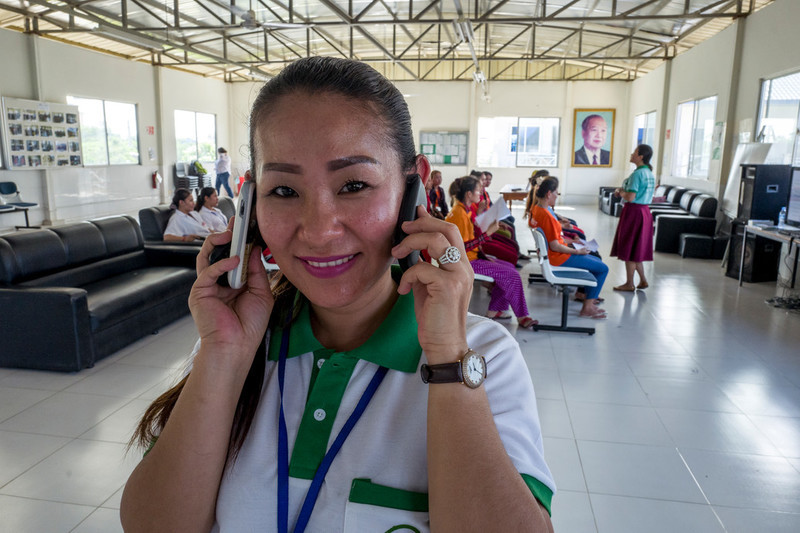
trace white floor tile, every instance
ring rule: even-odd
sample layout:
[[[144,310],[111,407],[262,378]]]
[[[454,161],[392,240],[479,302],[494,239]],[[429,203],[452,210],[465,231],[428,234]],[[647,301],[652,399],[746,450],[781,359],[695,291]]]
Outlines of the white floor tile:
[[[559,490],[554,497],[552,505],[552,521],[555,531],[559,533],[596,533],[597,530],[595,526],[594,519],[588,493]]]
[[[130,473],[138,462],[139,458],[134,452],[125,456],[126,448],[123,444],[75,440],[65,446],[2,488],[0,494],[84,505],[98,507],[123,486]]]
[[[757,531],[762,531],[772,533],[797,533],[800,529],[800,514],[792,513],[761,511],[761,510],[732,508],[728,507],[714,506],[715,510],[722,521],[728,533],[751,533]]]
[[[90,506],[75,505],[35,499],[23,498],[0,495],[0,527],[3,532],[13,533],[24,532],[68,533],[85,518],[95,510]]]
[[[147,408],[151,402],[147,400],[135,399],[120,409],[111,416],[108,417],[92,428],[80,435],[81,439],[115,442],[127,444],[134,432],[136,426]]]
[[[561,371],[561,376],[565,397],[569,403],[578,402],[587,402],[592,401],[613,404],[647,406],[649,402],[637,379],[631,375],[625,375],[565,372]]]
[[[668,446],[674,443],[653,409],[649,407],[586,403],[567,403],[575,435],[578,440],[593,440],[609,442],[638,444],[661,445]]]
[[[716,384],[710,381],[679,379],[664,379],[648,377],[640,377],[639,382],[653,406],[692,410],[722,412],[741,413],[740,409],[722,392]]]
[[[42,401],[53,394],[53,392],[0,386],[0,422],[8,419],[14,416],[35,404]]]
[[[119,511],[110,509],[98,508],[88,517],[75,528],[71,533],[122,533],[123,531],[120,521],[119,515]]]
[[[537,399],[537,405],[543,437],[554,437],[570,439],[574,439],[570,418],[565,402],[561,400],[541,399]]]
[[[39,435],[7,431],[0,431],[0,488],[69,442],[68,438]]]
[[[86,394],[75,394],[64,392],[60,392],[55,394],[15,416],[0,423],[0,430],[17,431],[71,437],[76,437],[91,428],[130,401],[124,398]]]
[[[544,442],[545,456],[554,478],[558,490],[579,491],[585,491],[586,487],[575,441],[572,439],[565,439],[544,437]]]
[[[171,369],[146,366],[124,364],[121,360],[120,363],[108,366],[70,387],[64,391],[73,393],[98,394],[130,398],[135,398],[146,391],[170,373]]]
[[[705,498],[677,450],[673,447],[634,445],[580,440],[578,444],[580,458],[589,492],[615,495],[705,504]]]
[[[778,455],[776,447],[759,431],[746,415],[740,414],[679,409],[657,408],[657,412],[679,449],[694,449],[768,455]]]
[[[713,452],[698,450],[683,450],[682,454],[706,496],[712,505],[796,513],[800,513],[800,473],[782,457],[774,457]]]
[[[599,533],[670,533],[683,532],[716,533],[725,531],[718,519],[708,505],[598,494],[589,494]]]

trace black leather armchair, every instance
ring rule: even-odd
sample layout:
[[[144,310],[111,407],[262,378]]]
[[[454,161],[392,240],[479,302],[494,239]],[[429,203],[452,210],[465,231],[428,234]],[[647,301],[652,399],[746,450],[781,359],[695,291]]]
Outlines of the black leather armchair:
[[[684,233],[691,233],[711,236],[715,235],[717,221],[715,217],[718,205],[717,199],[707,194],[700,194],[694,198],[691,204],[689,213],[685,215],[667,214],[662,214],[656,219],[654,245],[655,251],[662,252],[678,253],[680,246],[680,236]]]

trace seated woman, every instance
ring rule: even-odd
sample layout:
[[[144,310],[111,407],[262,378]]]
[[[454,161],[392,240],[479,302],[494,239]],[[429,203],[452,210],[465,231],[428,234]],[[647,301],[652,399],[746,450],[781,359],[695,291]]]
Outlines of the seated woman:
[[[524,217],[529,219],[529,226],[536,228],[536,223],[529,216],[535,203],[535,194],[539,185],[545,178],[549,176],[549,171],[545,169],[534,171],[529,179],[528,190],[528,196],[526,200],[525,212]],[[555,212],[552,207],[547,207],[557,219],[561,225],[563,235],[571,242],[577,239],[586,239],[585,232],[577,226],[576,221],[563,216]]]
[[[217,208],[219,202],[218,193],[214,187],[204,187],[200,192],[194,210],[200,214],[202,220],[212,232],[224,232],[227,228],[228,220],[222,211]]]
[[[479,258],[479,251],[486,237],[497,231],[498,223],[494,222],[487,232],[476,238],[474,225],[469,213],[469,208],[481,200],[481,186],[479,180],[471,175],[456,179],[450,186],[450,194],[456,201],[446,220],[456,225],[464,242],[468,258],[475,273],[492,277],[495,281],[491,294],[491,299],[487,316],[494,319],[506,319],[511,317],[506,311],[510,305],[517,318],[519,326],[523,328],[531,328],[539,322],[529,317],[521,279],[514,267],[503,261],[495,261]]]
[[[597,282],[597,287],[587,287],[580,316],[597,319],[607,318],[604,310],[597,307],[597,302],[609,269],[599,258],[589,255],[589,251],[585,248],[579,250],[567,246],[561,234],[561,225],[549,208],[553,207],[558,197],[558,179],[554,177],[546,177],[536,190],[536,203],[531,212],[531,219],[544,231],[546,239],[549,244],[549,261],[554,266],[562,266],[586,269],[593,274]]]
[[[194,211],[195,202],[190,190],[179,188],[175,191],[170,208],[175,211],[170,218],[164,232],[164,241],[171,242],[189,242],[199,239],[203,239],[211,233],[210,229],[203,221],[200,215]]]

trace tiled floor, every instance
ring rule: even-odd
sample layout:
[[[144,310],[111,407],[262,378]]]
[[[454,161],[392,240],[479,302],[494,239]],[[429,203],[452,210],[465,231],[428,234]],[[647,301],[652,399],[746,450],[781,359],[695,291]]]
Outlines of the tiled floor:
[[[554,524],[558,533],[800,532],[800,315],[769,307],[763,300],[783,291],[773,283],[738,285],[723,275],[719,262],[659,254],[648,268],[651,289],[633,294],[617,294],[609,289],[624,278],[621,262],[606,260],[612,270],[603,294],[610,319],[596,322],[597,335],[516,331],[536,387],[547,457],[560,489],[554,500]],[[181,372],[196,333],[188,317],[100,362],[95,368],[74,375],[0,369],[0,533],[120,532],[118,514],[121,488],[140,455],[136,450],[126,454],[126,444],[134,423],[147,404]],[[586,205],[570,212],[599,242],[606,257],[617,221]],[[527,294],[533,317],[553,323],[559,320],[560,298],[546,285],[528,285]],[[482,288],[476,288],[472,305],[474,312],[484,312],[489,299]],[[531,242],[530,233],[518,222],[523,248]],[[590,322],[576,317],[578,304],[572,303],[570,321],[576,324]],[[522,269],[523,276],[536,268],[531,263]]]

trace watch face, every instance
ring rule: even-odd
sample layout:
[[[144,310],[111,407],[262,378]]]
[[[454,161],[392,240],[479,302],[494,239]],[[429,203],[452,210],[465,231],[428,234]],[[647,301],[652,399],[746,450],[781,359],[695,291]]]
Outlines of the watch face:
[[[486,373],[485,361],[483,357],[473,352],[469,354],[463,359],[462,368],[464,383],[471,387],[476,389],[484,380]]]

